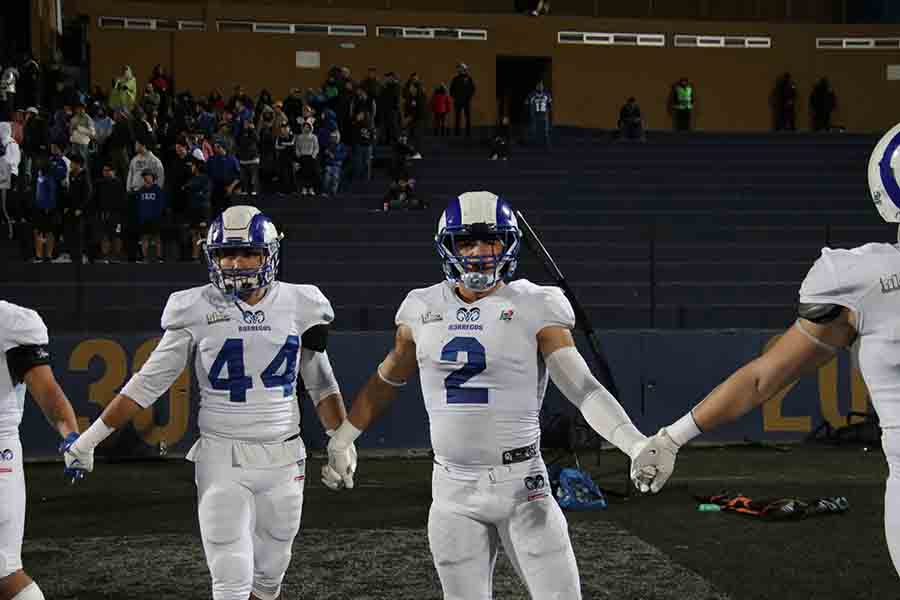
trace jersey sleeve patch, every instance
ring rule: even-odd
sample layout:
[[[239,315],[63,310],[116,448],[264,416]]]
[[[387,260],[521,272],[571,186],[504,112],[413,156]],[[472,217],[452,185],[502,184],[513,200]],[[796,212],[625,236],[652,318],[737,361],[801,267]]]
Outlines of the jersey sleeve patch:
[[[26,374],[34,367],[50,364],[50,354],[44,345],[23,345],[9,349],[6,353],[8,369],[14,386],[23,382]]]

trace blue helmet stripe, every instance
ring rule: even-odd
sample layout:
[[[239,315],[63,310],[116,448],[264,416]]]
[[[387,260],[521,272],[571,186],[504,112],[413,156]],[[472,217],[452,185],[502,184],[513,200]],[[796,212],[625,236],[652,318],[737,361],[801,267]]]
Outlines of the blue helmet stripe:
[[[512,208],[504,201],[502,197],[498,197],[497,202],[495,219],[497,228],[510,227],[512,226]]]
[[[889,141],[879,162],[879,168],[882,185],[885,191],[894,205],[900,207],[900,185],[898,185],[894,172],[891,166],[891,158],[900,144],[900,132]]]
[[[254,244],[265,244],[265,226],[267,219],[265,215],[261,213],[257,213],[252,219],[249,230],[249,241]]]
[[[458,228],[462,226],[462,222],[461,205],[458,197],[454,197],[449,203],[445,212],[445,228],[449,230]]]

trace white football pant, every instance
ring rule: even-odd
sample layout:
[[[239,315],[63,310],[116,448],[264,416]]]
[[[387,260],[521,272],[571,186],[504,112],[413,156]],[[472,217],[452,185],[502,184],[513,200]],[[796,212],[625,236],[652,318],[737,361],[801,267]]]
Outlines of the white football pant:
[[[445,600],[491,600],[493,570],[501,544],[534,600],[581,600],[579,576],[565,517],[552,495],[545,465],[539,457],[527,462],[504,466],[459,469],[435,464],[433,472],[433,502],[429,513],[428,532],[430,547],[440,579]]]
[[[26,505],[26,494],[21,445],[18,437],[0,439],[0,578],[4,578],[23,568],[21,554],[23,540]]]
[[[251,592],[262,600],[273,600],[279,596],[282,579],[290,562],[292,543],[300,528],[305,474],[305,462],[272,468],[233,467],[230,463],[212,462],[195,462],[199,504],[199,520],[203,545],[212,580],[213,600],[247,600]]]
[[[885,513],[884,517],[886,538],[891,558],[896,571],[900,574],[900,429],[884,429],[882,433],[882,440],[883,448],[889,467],[889,475],[887,480],[884,504]]]

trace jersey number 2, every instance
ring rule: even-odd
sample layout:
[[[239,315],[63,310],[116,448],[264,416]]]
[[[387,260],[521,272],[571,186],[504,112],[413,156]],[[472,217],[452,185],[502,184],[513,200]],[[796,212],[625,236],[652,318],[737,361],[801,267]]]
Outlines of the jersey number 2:
[[[209,381],[214,390],[229,390],[229,401],[234,402],[246,402],[246,391],[253,387],[252,377],[245,375],[243,338],[228,338],[210,368]],[[285,343],[260,376],[265,388],[282,387],[285,397],[292,395],[296,376],[295,368],[297,354],[299,350],[299,336],[292,335],[287,338]],[[220,377],[222,370],[227,367],[228,377]],[[284,364],[284,373],[279,374],[277,374]]]
[[[467,358],[465,365],[449,374],[445,380],[445,386],[448,404],[488,404],[488,388],[462,387],[463,384],[486,369],[485,347],[474,337],[455,337],[443,347],[441,354],[441,360],[447,362],[456,362],[459,352],[466,352]]]

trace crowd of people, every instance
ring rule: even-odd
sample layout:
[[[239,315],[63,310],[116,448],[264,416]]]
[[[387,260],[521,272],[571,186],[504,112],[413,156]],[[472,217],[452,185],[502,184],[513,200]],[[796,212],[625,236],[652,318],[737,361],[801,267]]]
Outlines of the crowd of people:
[[[236,202],[235,197],[263,193],[331,197],[371,179],[375,146],[384,145],[392,149],[385,209],[423,207],[415,192],[414,161],[422,158],[421,141],[430,124],[436,137],[450,135],[449,113],[456,113],[453,134],[471,136],[471,104],[477,88],[466,64],[460,63],[450,85],[438,84],[429,95],[417,73],[411,73],[403,84],[394,71],[380,76],[373,66],[363,80],[355,81],[348,67],[332,67],[320,88],[294,88],[281,100],[263,88],[254,98],[236,84],[228,97],[218,88],[199,98],[186,90],[178,90],[162,65],[156,66],[143,86],[129,66],[124,66],[107,91],[98,86],[86,93],[71,82],[60,82],[40,103],[39,95],[15,95],[16,72],[4,88],[0,133],[0,196],[3,220],[10,235],[27,244],[35,262],[94,262],[170,260],[199,260],[196,244],[211,217]]]

